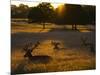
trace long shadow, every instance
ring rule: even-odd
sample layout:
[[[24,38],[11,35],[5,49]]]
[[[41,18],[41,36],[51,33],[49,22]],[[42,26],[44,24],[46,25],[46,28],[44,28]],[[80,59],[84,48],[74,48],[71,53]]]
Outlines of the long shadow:
[[[54,31],[65,32],[71,31],[74,32],[78,32],[80,30],[74,30],[67,28],[50,28],[52,29],[48,32],[56,32]]]
[[[16,47],[17,49],[17,45],[19,47],[24,45],[25,44],[29,42],[32,42],[33,44],[37,42],[35,41],[41,41],[41,42],[45,40],[50,40],[48,39],[53,40],[61,40],[66,42],[66,44],[71,42],[72,41],[73,41],[72,46],[75,42],[77,45],[77,41],[75,41],[75,39],[78,40],[80,40],[80,37],[83,36],[89,36],[93,38],[94,39],[95,39],[94,35],[95,37],[95,32],[83,32],[85,33],[74,31],[70,31],[72,32],[68,31],[68,33],[66,29],[51,29],[51,31],[42,33],[37,33],[29,32],[31,33],[27,32],[20,32],[11,34],[11,48],[12,48]]]

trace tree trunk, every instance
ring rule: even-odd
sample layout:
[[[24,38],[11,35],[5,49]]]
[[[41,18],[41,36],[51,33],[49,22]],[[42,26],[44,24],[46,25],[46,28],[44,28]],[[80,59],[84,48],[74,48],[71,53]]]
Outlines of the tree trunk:
[[[75,30],[75,25],[72,25],[72,30]]]
[[[74,25],[72,25],[72,30],[74,30]]]
[[[45,29],[45,23],[43,23],[43,29]]]
[[[72,30],[77,30],[77,25],[75,24],[73,25],[72,26]]]
[[[63,28],[66,29],[66,26],[64,24]]]
[[[77,30],[77,25],[75,23],[75,30]]]

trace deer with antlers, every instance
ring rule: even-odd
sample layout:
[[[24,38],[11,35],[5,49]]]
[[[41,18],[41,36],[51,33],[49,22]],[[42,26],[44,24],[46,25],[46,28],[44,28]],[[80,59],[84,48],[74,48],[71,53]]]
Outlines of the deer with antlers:
[[[82,43],[83,46],[88,47],[90,48],[91,52],[94,52],[95,54],[95,45],[92,43],[88,42],[88,38],[86,37],[81,37]]]
[[[26,52],[24,56],[26,58],[28,58],[28,60],[33,62],[34,63],[44,63],[45,64],[51,61],[52,59],[52,57],[47,55],[34,55],[33,57],[32,52],[34,48],[35,50],[36,46],[37,48],[40,43],[38,41],[37,44],[36,43],[34,47],[25,46],[25,48],[24,48]]]

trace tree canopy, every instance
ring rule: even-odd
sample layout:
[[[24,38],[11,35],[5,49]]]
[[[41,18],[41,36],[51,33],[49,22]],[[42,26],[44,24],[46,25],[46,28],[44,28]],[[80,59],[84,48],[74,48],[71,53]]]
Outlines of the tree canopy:
[[[44,27],[42,28],[45,28],[45,23],[47,22],[51,22],[52,18],[53,20],[54,15],[52,14],[54,14],[54,10],[53,6],[49,3],[40,3],[40,4],[36,6],[38,7],[32,7],[30,10],[28,15],[29,21],[34,22],[36,22],[43,23]]]
[[[28,5],[20,4],[19,6],[13,5],[11,5],[11,17],[14,18],[27,18],[28,13],[29,9]]]
[[[96,15],[95,10],[95,6],[83,5],[68,4],[64,4],[59,6],[55,9],[54,8],[50,3],[43,2],[34,7],[28,7],[28,5],[20,4],[19,6],[13,5],[11,5],[11,17],[14,18],[28,18],[29,20],[29,22],[36,22],[45,24],[47,22],[59,24],[67,24],[74,25],[72,24],[77,25],[83,24],[81,25],[90,24],[95,24],[95,13]]]
[[[30,19],[34,22],[36,21],[37,22],[44,22],[42,23],[46,22],[50,22],[50,21],[53,17],[54,10],[53,6],[49,3],[41,3],[36,7],[32,7],[29,12],[28,17]]]
[[[65,24],[86,24],[86,20],[84,19],[86,19],[86,15],[85,11],[84,11],[82,6],[80,5],[64,4],[66,5],[63,5],[63,9],[62,13],[64,14],[60,15],[61,14],[57,13],[58,18],[57,19],[58,23]],[[59,8],[58,9],[57,7],[56,12],[59,12]]]

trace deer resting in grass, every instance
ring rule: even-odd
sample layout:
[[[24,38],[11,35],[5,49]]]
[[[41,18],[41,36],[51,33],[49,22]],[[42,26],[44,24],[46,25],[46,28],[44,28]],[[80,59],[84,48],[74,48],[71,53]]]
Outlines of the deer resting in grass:
[[[59,49],[60,42],[59,44],[59,42],[52,41],[51,44],[55,47],[52,49]]]
[[[28,49],[28,47],[27,45],[27,48],[25,48],[29,50],[26,50],[25,49],[26,52],[24,56],[26,58],[28,58],[28,60],[33,62],[34,63],[45,63],[43,64],[49,63],[52,59],[52,57],[47,55],[34,55],[33,57],[32,52],[34,48],[35,47],[33,47]]]
[[[95,45],[92,43],[88,42],[87,43],[88,39],[87,37],[81,37],[82,43],[83,46],[88,47],[90,48],[91,52],[94,52],[95,54]]]
[[[34,63],[45,63],[45,64],[51,61],[52,59],[50,56],[46,55],[37,55],[33,56],[30,51],[27,51],[25,55],[23,56],[26,57],[27,57],[29,61],[32,61]]]

